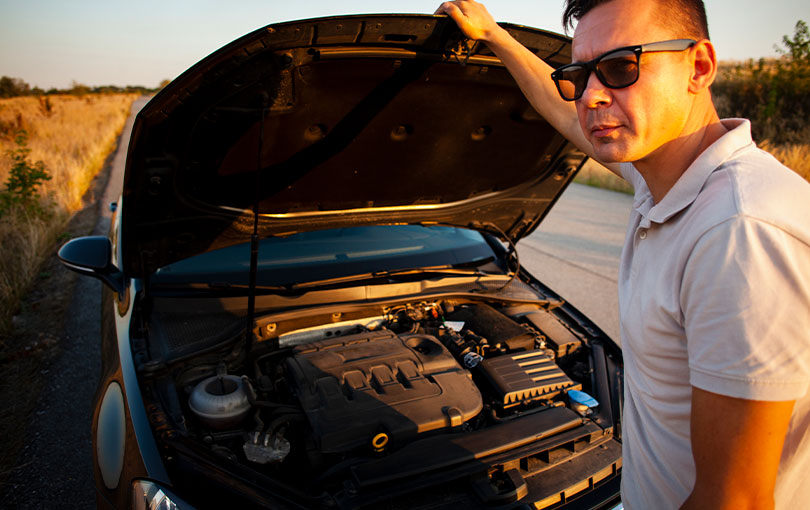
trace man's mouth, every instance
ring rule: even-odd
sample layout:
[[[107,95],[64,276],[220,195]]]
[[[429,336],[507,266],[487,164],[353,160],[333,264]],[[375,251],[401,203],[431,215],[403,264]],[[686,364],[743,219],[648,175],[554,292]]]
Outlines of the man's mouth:
[[[597,138],[604,138],[609,136],[616,132],[621,126],[617,124],[606,124],[604,125],[596,125],[591,128],[591,133],[592,137]]]

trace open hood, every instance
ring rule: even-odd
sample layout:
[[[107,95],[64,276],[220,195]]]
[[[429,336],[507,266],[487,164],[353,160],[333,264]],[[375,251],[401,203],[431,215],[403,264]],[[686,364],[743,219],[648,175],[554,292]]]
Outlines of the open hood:
[[[240,38],[196,64],[158,94],[138,115],[129,148],[121,211],[123,215],[122,264],[127,274],[141,278],[168,264],[193,255],[248,241],[253,231],[254,207],[259,209],[259,237],[286,235],[304,231],[375,224],[439,224],[502,231],[514,241],[532,232],[585,159],[533,110],[503,66],[485,45],[465,40],[449,18],[420,15],[372,15],[327,18],[271,25]],[[570,41],[559,35],[509,24],[511,34],[553,66],[570,62]]]

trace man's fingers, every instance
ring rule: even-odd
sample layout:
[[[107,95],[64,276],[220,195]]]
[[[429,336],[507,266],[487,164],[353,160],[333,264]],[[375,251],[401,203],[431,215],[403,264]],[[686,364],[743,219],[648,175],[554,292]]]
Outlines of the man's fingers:
[[[499,27],[483,5],[473,0],[454,0],[443,2],[436,11],[436,14],[446,14],[455,21],[458,26],[467,37],[474,40],[488,41],[489,38]]]
[[[481,38],[480,29],[472,23],[467,14],[460,6],[461,2],[460,0],[443,2],[434,14],[447,14],[450,18],[454,20],[459,27],[466,36],[472,39],[477,40]]]
[[[455,2],[445,2],[440,5],[435,14],[447,14],[452,19],[453,19],[462,31],[469,36],[469,22],[461,9],[457,6]]]
[[[443,2],[437,9],[434,13],[434,15],[446,14],[452,17],[454,12],[458,14],[462,14],[460,10],[453,2]]]

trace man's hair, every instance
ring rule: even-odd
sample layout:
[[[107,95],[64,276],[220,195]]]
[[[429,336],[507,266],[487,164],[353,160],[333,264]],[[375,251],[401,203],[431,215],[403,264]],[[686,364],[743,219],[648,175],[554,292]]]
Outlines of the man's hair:
[[[703,0],[641,0],[645,1],[656,1],[658,5],[658,19],[661,24],[672,28],[675,32],[675,38],[709,39],[708,23]],[[565,29],[574,29],[574,20],[578,21],[595,7],[612,0],[566,0],[562,21]]]

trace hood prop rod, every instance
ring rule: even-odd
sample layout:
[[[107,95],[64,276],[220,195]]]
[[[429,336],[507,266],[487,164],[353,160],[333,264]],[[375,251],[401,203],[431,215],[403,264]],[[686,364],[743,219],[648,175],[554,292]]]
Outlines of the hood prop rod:
[[[516,245],[512,238],[494,223],[484,223],[482,226],[490,228],[501,235],[505,239],[509,246],[509,250],[506,261],[507,267],[507,272],[509,269],[509,262],[508,258],[511,254],[515,260],[515,268],[507,281],[498,291],[499,292],[506,288],[508,286],[514,281],[518,274],[520,269],[520,261]]]
[[[249,287],[248,296],[248,305],[245,336],[245,363],[247,364],[251,350],[253,341],[253,326],[255,311],[255,301],[257,274],[259,237],[258,235],[259,213],[261,175],[265,114],[268,97],[266,93],[260,94],[260,116],[257,159],[255,175],[255,189],[253,209],[253,231],[251,236],[250,249]]]

